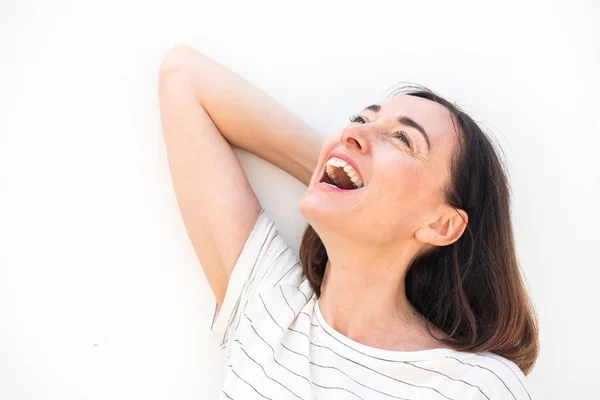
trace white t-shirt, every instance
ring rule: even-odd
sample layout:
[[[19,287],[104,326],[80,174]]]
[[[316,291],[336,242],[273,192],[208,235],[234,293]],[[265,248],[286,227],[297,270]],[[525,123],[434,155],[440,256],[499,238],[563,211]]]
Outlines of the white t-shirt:
[[[304,274],[298,257],[292,249],[285,244],[272,220],[263,209],[260,213],[235,264],[221,309],[213,321],[212,331],[223,348],[226,368],[224,385],[219,399],[247,400],[254,399],[336,399],[461,399],[509,399],[514,400],[531,399],[524,383],[524,375],[514,363],[502,357],[488,353],[477,354],[444,349],[416,351],[391,351],[373,348],[353,341],[336,331],[326,323],[319,309],[317,297]]]

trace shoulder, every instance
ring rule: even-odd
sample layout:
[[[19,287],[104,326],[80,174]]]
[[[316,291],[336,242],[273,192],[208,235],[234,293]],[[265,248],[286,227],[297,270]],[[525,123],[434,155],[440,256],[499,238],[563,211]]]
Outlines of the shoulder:
[[[446,357],[445,362],[455,365],[451,368],[459,373],[461,379],[474,386],[487,398],[491,400],[530,400],[531,398],[526,385],[526,379],[523,373],[515,363],[503,357],[487,352],[475,353],[452,351]]]
[[[241,333],[240,327],[245,326],[244,321],[251,313],[260,310],[267,315],[272,315],[277,319],[277,310],[281,313],[288,312],[286,300],[292,306],[298,307],[301,299],[306,303],[311,294],[298,256],[291,246],[282,238],[273,220],[266,210],[262,209],[258,215],[232,270],[222,306],[215,313],[211,329],[223,348]]]

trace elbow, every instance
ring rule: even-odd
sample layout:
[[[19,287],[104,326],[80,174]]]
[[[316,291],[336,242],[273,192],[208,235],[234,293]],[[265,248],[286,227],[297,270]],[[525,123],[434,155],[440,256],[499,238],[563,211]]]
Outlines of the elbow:
[[[162,77],[175,71],[186,71],[193,65],[197,65],[199,60],[205,56],[190,46],[183,44],[179,44],[172,47],[163,58],[160,64],[159,71],[159,77]]]

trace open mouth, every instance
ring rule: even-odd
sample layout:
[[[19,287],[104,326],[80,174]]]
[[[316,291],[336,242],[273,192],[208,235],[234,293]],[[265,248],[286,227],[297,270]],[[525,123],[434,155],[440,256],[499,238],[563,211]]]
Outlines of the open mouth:
[[[324,173],[320,180],[320,182],[345,190],[354,190],[362,188],[364,186],[361,178],[353,167],[343,160],[336,157],[332,157],[327,161]]]

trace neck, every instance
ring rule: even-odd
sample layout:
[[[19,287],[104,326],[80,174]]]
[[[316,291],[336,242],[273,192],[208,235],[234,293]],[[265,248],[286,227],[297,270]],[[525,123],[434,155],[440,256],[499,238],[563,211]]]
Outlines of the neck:
[[[319,299],[319,306],[324,318],[335,330],[356,341],[376,347],[384,347],[392,341],[396,342],[401,341],[402,332],[423,323],[408,300],[405,293],[405,275],[412,258],[410,253],[399,253],[397,249],[409,248],[409,245],[394,244],[395,253],[371,245],[360,247],[356,243],[338,238],[337,243],[333,246],[328,242],[327,251],[329,258],[321,288],[321,295]]]

